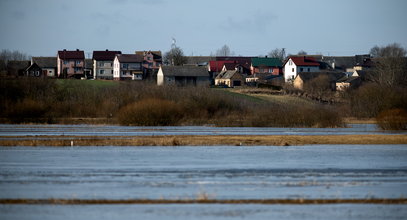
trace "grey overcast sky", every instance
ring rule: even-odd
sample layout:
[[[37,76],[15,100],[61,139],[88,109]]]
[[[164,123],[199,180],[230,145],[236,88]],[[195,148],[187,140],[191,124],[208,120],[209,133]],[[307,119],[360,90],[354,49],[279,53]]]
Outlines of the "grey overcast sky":
[[[125,53],[132,53],[136,50],[160,50],[164,52],[170,50],[172,36],[176,39],[177,45],[183,49],[186,55],[208,55],[226,44],[238,55],[247,56],[265,55],[274,48],[286,48],[287,53],[295,54],[302,49],[310,54],[321,53],[325,55],[350,55],[366,53],[375,45],[381,46],[396,42],[407,48],[407,0],[227,0],[0,0],[0,49],[18,50],[33,56],[54,56],[58,50],[65,49],[72,50],[78,48],[90,53],[94,50],[120,50]]]

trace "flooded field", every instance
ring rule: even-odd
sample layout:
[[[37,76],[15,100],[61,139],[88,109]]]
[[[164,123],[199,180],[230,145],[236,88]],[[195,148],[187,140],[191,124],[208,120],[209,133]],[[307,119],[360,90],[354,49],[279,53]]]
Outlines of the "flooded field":
[[[123,147],[0,147],[0,199],[15,199],[19,198],[40,199],[56,198],[61,199],[192,199],[203,197],[214,199],[311,199],[378,198],[405,198],[407,194],[407,147],[403,145],[310,145],[283,147],[270,146],[254,147]],[[397,219],[407,215],[407,205],[347,204],[313,205],[266,205],[244,204],[239,205],[191,204],[139,205],[21,205],[2,204],[0,208],[0,219],[30,219],[33,215],[41,219],[95,219],[106,218],[111,219],[139,217],[143,219],[189,219],[193,218],[224,219],[235,217],[250,219],[313,219],[317,218],[344,219]]]
[[[115,126],[105,125],[101,126],[95,125],[16,125],[0,124],[0,138],[7,136],[32,136],[55,136],[59,136],[63,135],[68,136],[139,136],[186,135],[346,135],[351,134],[355,135],[360,134],[407,134],[407,132],[383,131],[378,128],[375,124],[350,124],[345,128],[285,128],[263,127],[222,127],[200,126],[146,127],[124,126]]]

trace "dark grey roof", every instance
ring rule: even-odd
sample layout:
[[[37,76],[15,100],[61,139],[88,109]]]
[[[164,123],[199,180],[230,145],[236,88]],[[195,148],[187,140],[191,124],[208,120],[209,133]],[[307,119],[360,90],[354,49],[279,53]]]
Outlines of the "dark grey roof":
[[[8,69],[23,70],[24,70],[30,66],[30,61],[8,61],[7,66]]]
[[[36,63],[40,68],[56,68],[57,66],[57,57],[32,57],[32,63]]]
[[[239,72],[236,70],[226,70],[228,71],[224,71],[219,74],[216,78],[217,79],[230,79],[237,73]]]
[[[185,64],[194,65],[199,65],[205,63],[209,63],[209,61],[212,61],[216,59],[216,57],[206,56],[186,56],[187,58],[187,63]]]
[[[337,80],[337,82],[344,83],[348,83],[353,82],[351,81],[361,78],[357,76],[349,76],[351,77],[347,76],[345,76]]]
[[[333,65],[331,64],[335,63],[335,68],[338,69],[338,68],[341,69],[345,70],[347,68],[352,68],[354,67],[356,63],[356,59],[355,56],[324,56],[321,60],[321,61],[326,63],[330,65],[329,66],[333,67]]]
[[[199,77],[200,76],[205,77],[209,77],[209,75],[207,67],[193,66],[163,66],[161,67],[164,75],[167,76],[195,76]]]
[[[307,81],[308,81],[323,75],[327,75],[329,79],[329,81],[336,81],[341,78],[345,76],[346,74],[342,72],[329,71],[327,72],[300,72],[297,77],[300,77],[304,82]]]

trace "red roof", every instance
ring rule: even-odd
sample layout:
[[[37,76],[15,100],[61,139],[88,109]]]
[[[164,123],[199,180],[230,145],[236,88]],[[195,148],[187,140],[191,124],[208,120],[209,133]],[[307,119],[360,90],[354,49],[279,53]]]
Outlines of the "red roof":
[[[235,63],[235,61],[231,61],[232,60],[228,61],[209,61],[209,64],[210,68],[209,68],[211,72],[220,72],[222,69],[225,63]]]
[[[293,62],[298,66],[320,66],[320,62],[319,64],[313,57],[299,56],[292,56],[294,57],[289,57],[290,60],[291,58]]]
[[[84,53],[85,52],[80,50],[70,51],[64,50],[62,51],[58,51],[58,54],[59,58],[63,60],[68,59],[85,59]]]
[[[116,54],[121,54],[121,51],[111,51],[107,50],[105,51],[93,51],[93,58],[94,60],[98,60],[113,61],[115,57]]]

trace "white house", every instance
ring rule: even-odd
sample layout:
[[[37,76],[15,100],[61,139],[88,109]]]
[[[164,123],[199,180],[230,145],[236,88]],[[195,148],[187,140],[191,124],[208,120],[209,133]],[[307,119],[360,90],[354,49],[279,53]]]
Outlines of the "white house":
[[[121,51],[112,51],[107,50],[103,51],[93,51],[93,75],[94,79],[113,79],[113,62],[116,54],[121,54]]]
[[[318,63],[315,59],[311,57],[301,56],[295,56],[287,58],[289,59],[284,63],[284,77],[286,82],[291,81],[293,81],[300,72],[319,72],[320,70],[320,63]]]
[[[143,78],[143,69],[142,65],[144,58],[143,56],[136,54],[116,54],[113,63],[113,79],[116,80],[142,80]]]

